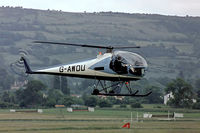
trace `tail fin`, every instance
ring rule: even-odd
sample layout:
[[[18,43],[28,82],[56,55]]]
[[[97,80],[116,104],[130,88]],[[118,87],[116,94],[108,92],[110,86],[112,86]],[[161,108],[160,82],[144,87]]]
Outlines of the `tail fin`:
[[[25,70],[26,68],[26,73],[31,74],[33,74],[33,72],[30,68],[25,58],[23,57],[22,56],[20,60],[24,62]]]

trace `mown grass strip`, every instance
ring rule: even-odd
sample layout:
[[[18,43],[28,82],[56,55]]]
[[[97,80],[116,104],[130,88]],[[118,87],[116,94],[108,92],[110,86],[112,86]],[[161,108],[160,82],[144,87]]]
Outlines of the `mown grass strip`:
[[[200,113],[200,110],[189,109],[173,108],[115,108],[117,109],[109,108],[98,108],[98,110],[102,110],[106,111],[104,110],[119,111],[129,111],[144,112],[168,112],[168,111],[172,112],[187,113]]]
[[[53,131],[60,130],[110,130],[123,129],[119,127],[83,127],[85,128],[79,127],[63,127],[61,128],[39,128],[35,129],[37,128],[23,129],[9,130],[0,130],[0,132],[4,132],[19,131],[45,131],[52,130],[50,131],[55,130]]]
[[[115,120],[117,119],[98,119],[100,120],[94,119],[0,119],[0,122],[5,122],[3,121],[7,122],[5,121],[10,122],[17,122],[15,121],[22,122],[112,122],[117,121]],[[159,122],[157,121],[162,122],[186,122],[199,121],[199,119],[180,119],[172,120],[174,119],[170,120],[164,119],[163,120],[159,119],[142,119],[142,121],[149,122]],[[124,121],[122,120],[117,120],[118,121]]]
[[[0,122],[7,122],[5,121],[10,122],[112,122],[116,121],[114,118],[112,121],[112,119],[106,120],[108,119],[98,119],[100,120],[94,119],[63,119],[65,120],[59,119],[0,119]],[[167,120],[153,119],[142,119],[142,121],[149,122],[159,122],[157,121],[162,122],[186,122],[199,121],[199,118],[198,120],[194,119],[183,119],[169,120],[165,119]],[[122,122],[123,120],[116,120]]]
[[[106,121],[115,121],[117,120],[113,120],[99,119],[101,120],[93,119],[95,120],[89,119],[62,119],[64,120],[60,119],[0,119],[0,121],[27,121],[25,122],[31,121],[29,122],[36,121],[51,121],[60,122],[58,121],[65,122],[63,121],[69,122],[67,121],[72,122],[77,122],[75,121],[80,122],[85,122],[83,121],[87,122],[91,122]],[[121,121],[123,120],[118,120]]]
[[[19,131],[51,131],[66,130],[117,130],[115,129],[120,130],[124,129],[123,128],[119,127],[83,127],[85,128],[79,127],[63,127],[61,128],[36,128],[24,129],[8,130],[0,130],[0,132],[4,132]],[[192,131],[190,130],[194,130],[198,129],[199,130],[200,128],[170,128],[172,129],[166,128],[156,128],[158,127],[152,128],[140,128],[134,127],[136,128],[130,128],[133,130],[151,130],[149,129],[158,130],[188,130]]]

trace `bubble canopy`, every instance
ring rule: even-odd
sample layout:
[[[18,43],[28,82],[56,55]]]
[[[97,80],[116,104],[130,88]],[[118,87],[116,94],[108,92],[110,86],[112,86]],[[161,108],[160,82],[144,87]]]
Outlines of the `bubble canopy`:
[[[125,65],[131,66],[135,68],[140,67],[146,68],[148,66],[146,60],[141,56],[135,53],[124,51],[116,51],[113,53],[113,57],[119,60],[121,60],[121,62]]]

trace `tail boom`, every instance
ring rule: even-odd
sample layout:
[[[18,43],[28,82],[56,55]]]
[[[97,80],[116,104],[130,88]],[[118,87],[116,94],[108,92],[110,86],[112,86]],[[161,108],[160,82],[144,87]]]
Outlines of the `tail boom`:
[[[24,57],[20,57],[22,58],[19,60],[24,62],[24,64],[26,71],[27,74],[34,74],[34,73],[30,68],[25,58]]]

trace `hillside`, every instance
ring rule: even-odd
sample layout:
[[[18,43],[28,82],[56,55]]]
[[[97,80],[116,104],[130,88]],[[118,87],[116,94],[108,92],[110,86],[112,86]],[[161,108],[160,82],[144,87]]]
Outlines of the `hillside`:
[[[24,9],[19,7],[15,8],[4,7],[0,7],[0,63],[2,68],[8,68],[10,63],[14,62],[19,58],[18,51],[21,49],[25,50],[29,53],[28,56],[33,67],[48,66],[59,62],[63,63],[70,62],[87,58],[95,58],[96,54],[101,50],[97,49],[79,48],[59,46],[32,44],[33,40],[52,41],[76,43],[102,45],[124,45],[128,46],[133,45],[139,45],[143,47],[139,50],[132,49],[128,51],[136,52],[145,57],[149,63],[149,71],[146,78],[154,77],[155,78],[168,76],[166,77],[174,78],[181,75],[187,78],[192,78],[199,77],[200,71],[200,61],[199,63],[200,54],[199,50],[200,46],[200,17],[190,17],[166,16],[150,14],[133,14],[108,12],[92,13],[74,13],[58,11],[47,11],[28,9]]]

